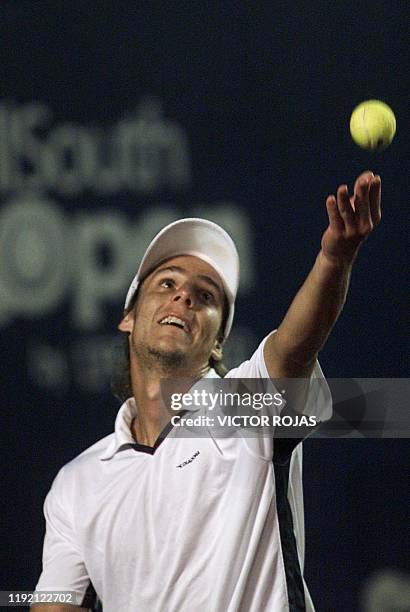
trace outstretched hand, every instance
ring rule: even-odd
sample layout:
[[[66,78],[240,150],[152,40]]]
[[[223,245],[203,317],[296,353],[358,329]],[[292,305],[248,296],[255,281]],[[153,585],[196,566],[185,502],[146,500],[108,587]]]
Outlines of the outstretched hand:
[[[329,219],[329,225],[322,238],[322,254],[331,262],[340,265],[349,265],[353,262],[362,243],[381,219],[381,176],[375,175],[370,171],[366,171],[357,178],[354,187],[353,196],[349,197],[347,185],[338,186],[337,195],[328,195],[326,202],[326,206]]]

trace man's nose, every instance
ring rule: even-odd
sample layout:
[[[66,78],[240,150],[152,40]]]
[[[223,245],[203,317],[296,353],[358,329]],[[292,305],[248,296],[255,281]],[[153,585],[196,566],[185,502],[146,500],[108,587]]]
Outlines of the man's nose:
[[[193,294],[190,288],[184,285],[177,290],[172,299],[172,301],[178,302],[179,301],[183,301],[184,303],[187,307],[191,307],[193,304]]]

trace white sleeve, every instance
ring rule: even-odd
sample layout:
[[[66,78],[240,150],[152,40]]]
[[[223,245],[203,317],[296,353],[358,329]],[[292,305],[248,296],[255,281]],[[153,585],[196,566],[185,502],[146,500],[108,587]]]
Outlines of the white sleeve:
[[[310,379],[308,394],[304,405],[300,413],[307,416],[315,416],[318,422],[322,422],[331,418],[332,414],[332,400],[330,391],[318,361],[317,360]],[[231,370],[226,374],[225,378],[256,379],[270,379],[264,357],[264,346],[270,333],[260,344],[250,359],[244,362],[237,367]],[[247,437],[246,440],[250,450],[261,457],[272,459],[273,453],[273,440],[265,436],[258,436],[257,438]],[[279,392],[271,380],[272,393]],[[278,415],[283,410],[283,404],[278,411]]]
[[[61,470],[51,488],[45,500],[44,507],[44,514],[46,521],[46,532],[43,549],[43,565],[42,572],[36,587],[36,591],[70,591],[75,593],[76,604],[85,607],[92,607],[96,596],[84,563],[79,545],[76,541],[75,532],[69,506],[66,499],[59,499],[63,477]]]

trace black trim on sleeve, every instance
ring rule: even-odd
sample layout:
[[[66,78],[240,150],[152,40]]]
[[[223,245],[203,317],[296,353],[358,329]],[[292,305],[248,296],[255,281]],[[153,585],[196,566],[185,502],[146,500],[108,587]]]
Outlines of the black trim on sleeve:
[[[284,562],[290,612],[306,612],[303,580],[297,550],[296,541],[293,528],[293,519],[290,505],[288,499],[288,494],[289,472],[291,455],[295,447],[300,441],[296,439],[275,439],[274,443],[275,447],[273,461],[275,477],[276,497],[276,501],[282,552]]]

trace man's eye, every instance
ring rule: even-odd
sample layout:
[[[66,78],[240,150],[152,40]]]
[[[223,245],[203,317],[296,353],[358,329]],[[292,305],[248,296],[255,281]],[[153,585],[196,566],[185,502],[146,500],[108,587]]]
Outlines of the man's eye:
[[[174,281],[171,279],[163,279],[165,280],[161,281],[161,286],[165,288],[170,288],[174,286]]]
[[[204,302],[209,303],[213,301],[213,296],[211,293],[204,291],[202,293],[202,300],[203,298]]]

